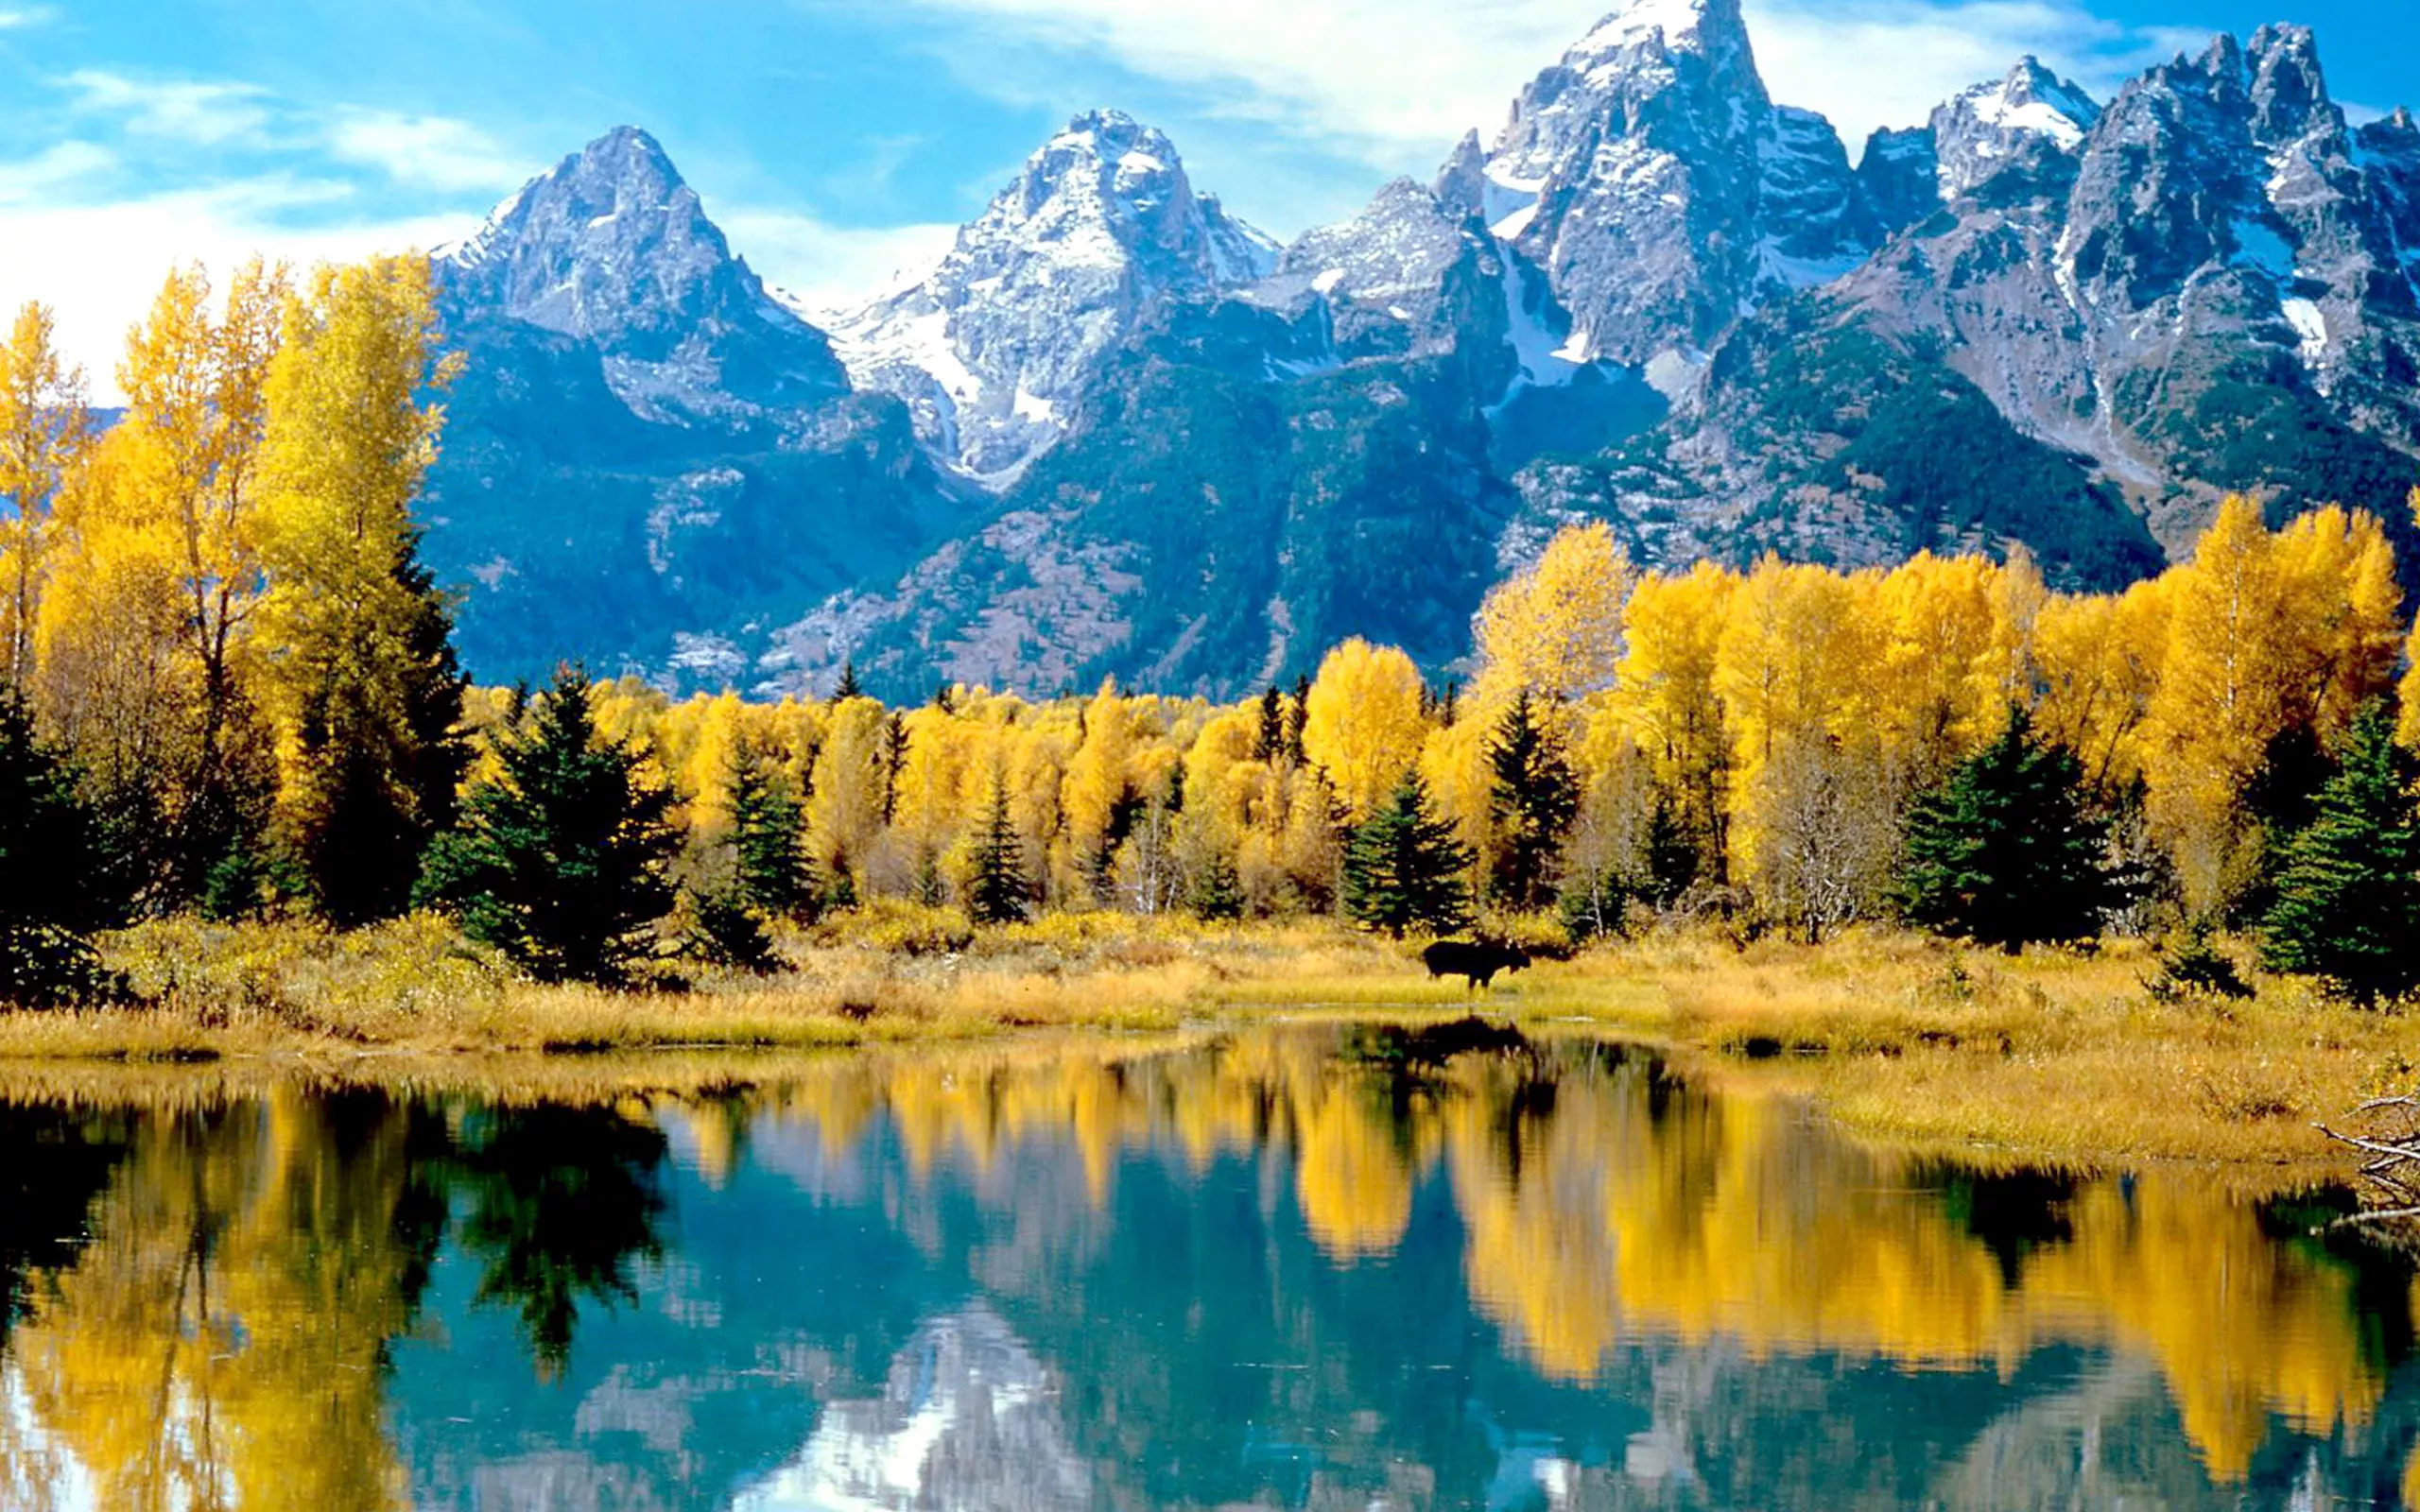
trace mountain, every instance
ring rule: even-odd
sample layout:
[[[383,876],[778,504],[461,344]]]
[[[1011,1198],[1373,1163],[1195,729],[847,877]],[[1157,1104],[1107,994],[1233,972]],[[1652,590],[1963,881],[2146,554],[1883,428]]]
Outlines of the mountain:
[[[768,618],[912,561],[956,516],[950,493],[917,446],[908,410],[892,399],[854,393],[827,336],[768,296],[652,137],[626,127],[599,139],[508,199],[475,236],[434,258],[441,320],[464,367],[448,396],[444,444],[424,498],[427,557],[442,581],[463,593],[458,636],[467,662],[482,679],[542,678],[559,658],[582,658],[598,673],[631,671],[708,685],[749,679]]]
[[[2275,26],[2150,69],[2104,101],[2031,58],[1850,152],[1827,120],[1770,98],[1737,0],[1631,0],[1525,86],[1495,138],[1464,137],[1433,181],[1385,184],[1359,215],[1276,248],[1196,188],[1167,137],[1115,112],[1082,114],[1046,141],[929,275],[819,326],[768,298],[649,139],[617,131],[535,182],[439,266],[448,322],[470,353],[431,500],[430,555],[470,591],[462,638],[474,670],[492,678],[568,651],[678,685],[821,690],[852,660],[874,688],[918,696],[943,679],[1049,691],[1099,679],[1224,696],[1306,670],[1346,635],[1392,640],[1440,670],[1463,658],[1479,595],[1567,521],[1603,518],[1646,564],[1785,557],[1850,565],[2024,545],[2057,584],[2113,587],[2155,571],[2188,544],[2223,491],[2253,490],[2281,514],[2339,499],[2387,513],[2413,549],[2401,502],[2420,475],[2420,130],[2405,112],[2354,129],[2330,96],[2311,33]]]
[[[927,278],[838,318],[833,326],[852,375],[865,388],[899,395],[912,407],[919,435],[942,456],[993,487],[1003,485],[1068,429],[1109,352],[1130,338],[1156,301],[1209,295],[1265,275],[1275,262],[1275,244],[1193,189],[1179,154],[1166,135],[1117,112],[1080,115],[1029,159],[1018,179],[960,232],[951,252]]]

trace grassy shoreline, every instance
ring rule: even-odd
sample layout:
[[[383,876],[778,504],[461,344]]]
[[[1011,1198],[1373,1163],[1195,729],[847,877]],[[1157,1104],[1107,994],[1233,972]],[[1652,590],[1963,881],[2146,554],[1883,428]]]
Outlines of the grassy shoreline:
[[[1203,926],[1091,914],[968,936],[945,919],[898,909],[783,943],[796,970],[771,978],[706,974],[676,990],[623,994],[521,982],[432,919],[339,936],[300,923],[226,928],[166,921],[111,936],[106,955],[152,1006],[0,1015],[0,1075],[93,1085],[195,1062],[272,1075],[329,1070],[368,1080],[475,1079],[509,1065],[518,1084],[545,1063],[593,1078],[622,1058],[681,1062],[685,1079],[766,1075],[797,1052],[1079,1031],[1169,1035],[1280,1019],[1509,1016],[1534,1033],[1605,1034],[1663,1048],[1689,1074],[1806,1097],[1853,1133],[1902,1143],[2093,1163],[2186,1160],[2263,1168],[2294,1179],[2350,1169],[2311,1123],[2339,1119],[2366,1094],[2408,1088],[2420,1063],[2420,1017],[2353,1009],[2292,981],[2264,981],[2249,1001],[2153,995],[2154,959],[2141,945],[2008,957],[1898,933],[1856,933],[1821,949],[1768,942],[1742,950],[1711,936],[1658,936],[1546,963],[1478,993],[1427,978],[1412,948],[1327,925]]]

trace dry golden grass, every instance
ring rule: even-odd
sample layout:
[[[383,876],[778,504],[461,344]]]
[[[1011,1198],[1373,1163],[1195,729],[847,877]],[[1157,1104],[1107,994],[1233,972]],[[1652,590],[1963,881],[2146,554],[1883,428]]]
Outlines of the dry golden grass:
[[[2147,989],[2159,968],[2147,946],[2120,941],[2099,953],[2032,952],[2018,959],[1901,933],[1856,933],[1819,949],[1769,943],[1738,951],[1708,938],[1661,938],[1543,970],[1524,986],[1524,1009],[1549,1018],[1564,1014],[1676,1046],[1698,1066],[1809,1094],[1845,1126],[1899,1141],[2083,1160],[2205,1160],[2341,1171],[2343,1160],[2311,1124],[2340,1118],[2364,1095],[2408,1083],[2420,1060],[2420,1019],[2358,1008],[2322,995],[2306,983],[2263,979],[2252,1000],[2161,996]]]
[[[526,983],[432,919],[409,919],[344,937],[298,923],[225,929],[185,921],[147,925],[109,940],[109,959],[153,1006],[0,1016],[0,1058],[16,1076],[84,1061],[101,1078],[133,1076],[145,1063],[216,1060],[226,1074],[317,1073],[420,1081],[456,1058],[467,1075],[547,1087],[647,1075],[668,1057],[690,1080],[735,1074],[757,1060],[822,1049],[1064,1030],[1169,1031],[1261,1018],[1427,1021],[1482,1008],[1550,1032],[1612,1034],[1664,1045],[1689,1070],[1739,1088],[1811,1097],[1848,1128],[1897,1141],[2088,1162],[2185,1158],[2312,1171],[2344,1164],[2311,1125],[2380,1089],[2407,1087],[2420,1060],[2420,1017],[2365,1011],[2327,1000],[2302,984],[2264,980],[2251,1001],[2162,997],[2146,990],[2157,964],[2141,944],[2012,958],[1895,932],[1855,932],[1819,949],[1769,942],[1739,949],[1712,935],[1659,936],[1538,967],[1480,992],[1426,977],[1414,948],[1321,922],[1216,926],[1094,913],[978,933],[946,912],[887,905],[783,942],[795,969],[771,978],[704,972],[681,989],[629,994]],[[585,1066],[538,1076],[532,1066]]]

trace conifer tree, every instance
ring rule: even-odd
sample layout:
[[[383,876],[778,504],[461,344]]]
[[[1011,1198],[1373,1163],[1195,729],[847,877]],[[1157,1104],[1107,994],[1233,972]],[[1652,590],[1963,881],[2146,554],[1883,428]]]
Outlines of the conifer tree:
[[[0,1005],[38,1007],[57,1005],[99,989],[103,976],[87,934],[110,921],[100,818],[78,793],[71,766],[37,738],[29,712],[14,693],[0,686]]]
[[[1553,725],[1541,719],[1530,691],[1523,688],[1500,719],[1486,752],[1491,774],[1489,817],[1494,839],[1490,884],[1495,901],[1517,910],[1541,908],[1552,898],[1551,875],[1579,806],[1579,783]]]
[[[829,701],[836,706],[856,698],[865,696],[865,693],[856,674],[853,659],[845,662],[842,674]]]
[[[978,924],[1003,924],[1021,921],[1027,918],[1030,885],[1026,873],[1022,841],[1014,827],[1005,779],[995,776],[987,821],[974,854],[974,872],[968,894],[968,914]]]
[[[458,909],[467,935],[495,947],[540,980],[620,985],[648,948],[652,925],[668,911],[676,896],[666,871],[681,839],[666,819],[671,795],[643,774],[637,752],[599,736],[590,683],[583,673],[562,670],[524,724],[495,741],[501,776],[472,787],[460,824],[433,846],[420,891],[423,901]]]
[[[743,738],[733,747],[727,782],[733,885],[742,903],[771,919],[798,916],[812,901],[804,845],[804,808],[781,772],[769,764],[756,740]]]
[[[1266,763],[1274,761],[1286,750],[1288,726],[1284,696],[1273,683],[1265,690],[1258,706],[1258,721],[1251,749],[1252,759]]]
[[[2105,863],[2109,824],[2089,811],[2081,763],[2071,750],[2039,741],[2025,712],[2014,709],[2004,731],[1982,750],[1956,766],[1942,786],[1917,799],[1909,817],[1901,902],[1909,919],[1921,925],[2014,953],[2028,943],[2082,939],[2098,933],[2108,911],[2121,903],[2129,887]]]
[[[2320,789],[2314,819],[2288,843],[2273,902],[2264,921],[2262,961],[2269,970],[2325,977],[2349,996],[2366,1003],[2402,995],[2420,983],[2420,807],[2414,793],[2420,764],[2394,742],[2393,718],[2382,700],[2367,707],[2355,724],[2338,774]]]
[[[1347,916],[1367,928],[1383,930],[1398,937],[1414,928],[1443,934],[1466,927],[1471,920],[1470,892],[1464,877],[1474,863],[1473,851],[1457,838],[1453,822],[1435,814],[1425,782],[1415,769],[1408,769],[1390,799],[1351,833],[1342,862],[1342,900]]]

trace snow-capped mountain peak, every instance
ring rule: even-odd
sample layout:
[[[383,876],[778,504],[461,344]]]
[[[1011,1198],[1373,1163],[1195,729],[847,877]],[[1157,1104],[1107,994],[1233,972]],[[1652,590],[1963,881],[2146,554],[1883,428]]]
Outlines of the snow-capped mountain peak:
[[[846,380],[821,334],[774,300],[728,242],[655,137],[627,125],[609,131],[508,198],[470,240],[438,254],[435,263],[442,307],[454,324],[514,323],[597,346],[616,393],[638,412],[660,417],[813,402],[846,389]]]
[[[1699,47],[1711,43],[1727,43],[1741,28],[1737,0],[1634,0],[1605,16],[1570,51],[1565,62],[1573,65],[1605,60],[1659,37],[1667,48]]]
[[[2050,71],[2032,56],[2023,58],[2003,78],[1976,85],[1934,111],[1931,129],[1940,159],[1940,197],[1947,202],[1974,193],[2010,168],[2040,164],[2046,154],[2071,156],[2081,150],[2102,108],[2083,89]]]
[[[837,318],[833,332],[858,385],[897,393],[912,406],[921,435],[943,458],[986,482],[1005,483],[1062,434],[1102,357],[1129,335],[1147,310],[1165,299],[1196,297],[1257,281],[1276,266],[1277,246],[1193,187],[1174,144],[1161,131],[1119,112],[1104,110],[1079,114],[1030,157],[1017,177],[959,236],[952,251],[928,277]]]

